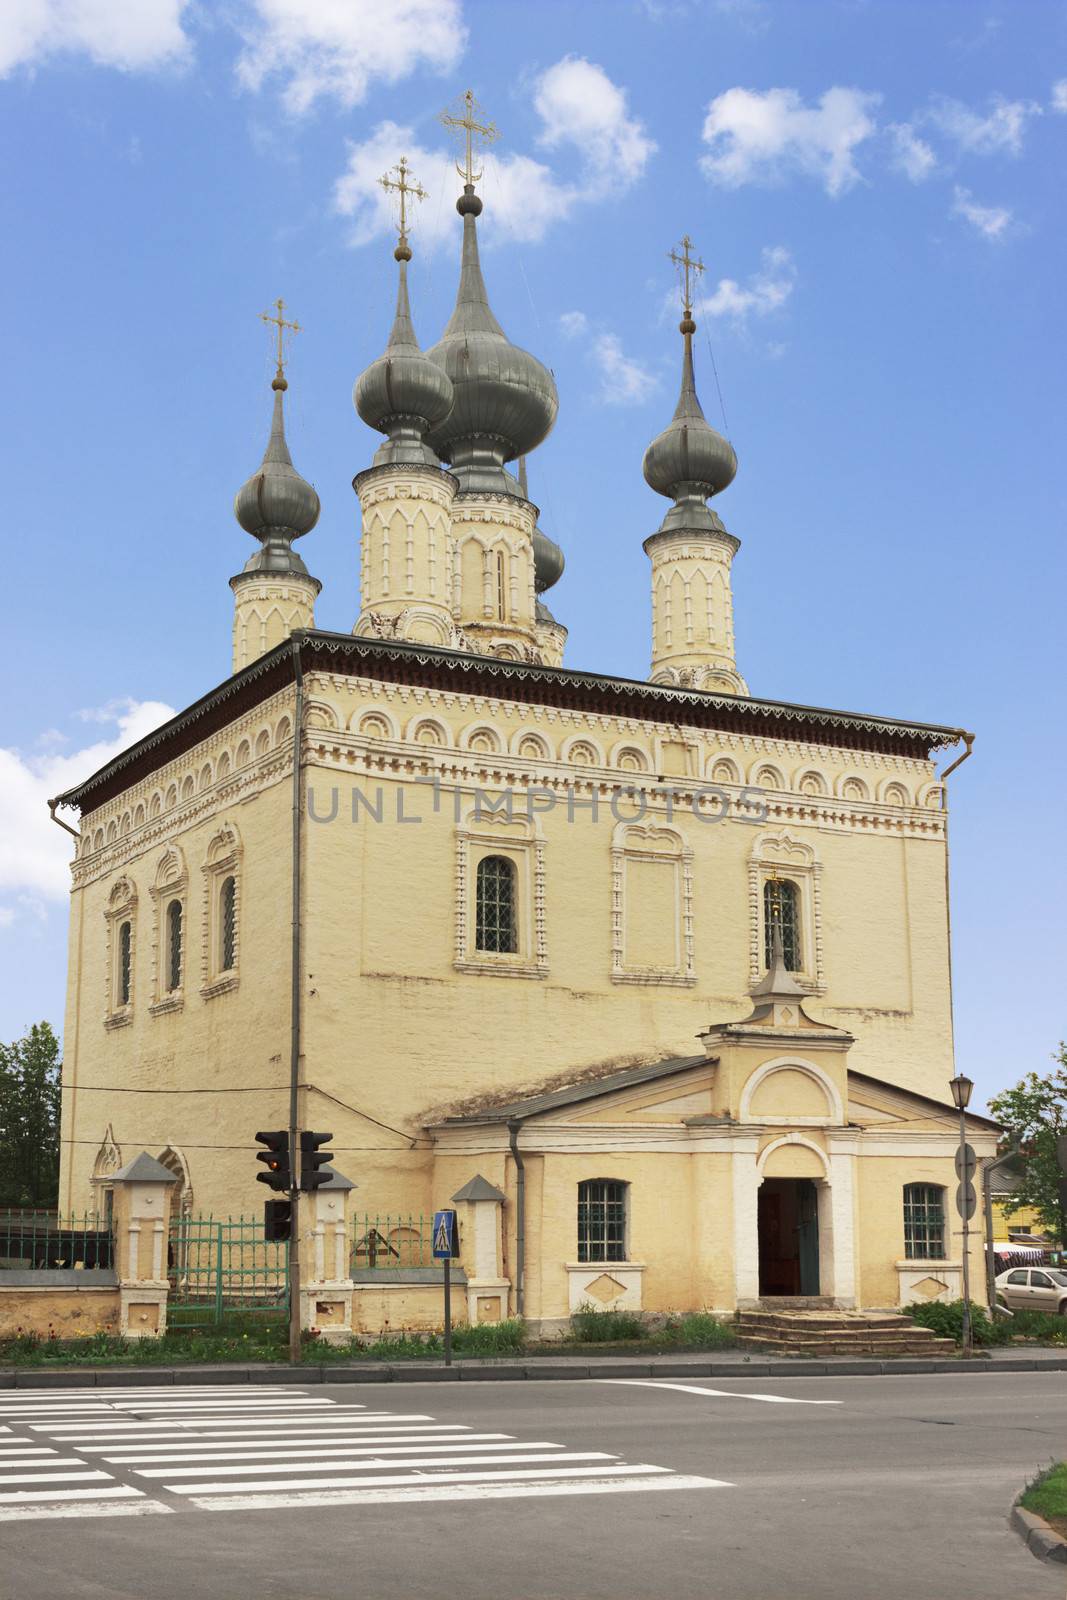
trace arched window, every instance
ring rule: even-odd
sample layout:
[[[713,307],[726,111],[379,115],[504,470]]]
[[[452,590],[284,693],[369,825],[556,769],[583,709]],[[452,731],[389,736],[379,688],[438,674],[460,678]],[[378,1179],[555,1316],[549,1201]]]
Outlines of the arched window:
[[[627,1183],[602,1178],[582,1181],[578,1186],[577,1217],[578,1262],[620,1262],[626,1260]]]
[[[945,1233],[945,1190],[939,1186],[922,1183],[904,1185],[903,1196],[905,1255],[906,1259],[927,1260],[946,1259]]]
[[[234,968],[236,955],[236,878],[231,874],[223,880],[220,891],[219,906],[219,951],[220,971],[227,972]]]
[[[496,578],[498,618],[504,621],[507,617],[506,598],[506,577],[505,556],[503,551],[498,551],[496,555]]]
[[[166,921],[167,932],[166,941],[166,961],[165,966],[167,991],[173,993],[181,988],[182,967],[183,917],[183,908],[180,900],[172,899],[167,906]]]
[[[800,971],[802,964],[800,933],[800,898],[798,886],[790,880],[768,879],[764,885],[764,964],[769,968],[771,963],[774,925],[777,920],[780,924],[785,966],[788,971]]]
[[[120,924],[118,943],[118,1005],[123,1006],[130,1004],[131,994],[132,966],[132,923],[127,919]]]
[[[515,898],[516,871],[513,861],[501,856],[486,856],[478,863],[476,885],[476,950],[498,953],[517,953],[518,947]]]

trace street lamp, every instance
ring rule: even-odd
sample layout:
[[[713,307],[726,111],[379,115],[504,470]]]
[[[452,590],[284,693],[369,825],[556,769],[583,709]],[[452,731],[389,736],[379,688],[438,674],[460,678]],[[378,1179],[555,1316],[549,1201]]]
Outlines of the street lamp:
[[[959,1148],[957,1167],[959,1181],[957,1206],[962,1218],[962,1246],[963,1306],[961,1337],[961,1351],[964,1356],[971,1356],[973,1349],[969,1269],[969,1221],[973,1194],[972,1175],[968,1162],[965,1115],[973,1088],[973,1082],[963,1074],[958,1074],[949,1082],[953,1101],[959,1113]]]

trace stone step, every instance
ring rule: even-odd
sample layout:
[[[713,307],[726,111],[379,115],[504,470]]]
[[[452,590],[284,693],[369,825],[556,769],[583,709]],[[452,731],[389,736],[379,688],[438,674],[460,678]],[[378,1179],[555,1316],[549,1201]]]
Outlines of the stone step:
[[[865,1315],[842,1313],[804,1313],[791,1315],[785,1312],[749,1311],[737,1312],[736,1322],[739,1327],[766,1327],[803,1330],[818,1330],[827,1329],[862,1332],[874,1329],[886,1329],[913,1328],[917,1326],[912,1319],[902,1314]]]
[[[862,1340],[843,1341],[831,1335],[779,1337],[767,1334],[755,1335],[738,1334],[737,1343],[742,1348],[790,1354],[820,1354],[902,1356],[926,1356],[951,1352],[956,1348],[953,1340],[934,1337],[927,1339],[905,1336],[872,1336]]]

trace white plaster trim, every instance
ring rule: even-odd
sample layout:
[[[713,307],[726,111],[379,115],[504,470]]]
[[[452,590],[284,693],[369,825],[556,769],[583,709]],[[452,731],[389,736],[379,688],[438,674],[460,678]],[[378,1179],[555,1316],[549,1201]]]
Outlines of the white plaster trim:
[[[793,1145],[802,1147],[816,1154],[823,1168],[824,1178],[829,1182],[831,1175],[831,1166],[829,1158],[821,1148],[810,1140],[797,1133],[788,1133],[773,1141],[763,1149],[758,1158],[757,1169],[761,1179],[768,1160],[773,1153],[782,1147]]]
[[[765,1079],[777,1072],[789,1070],[797,1071],[811,1078],[820,1086],[828,1100],[832,1120],[838,1125],[843,1124],[845,1119],[843,1103],[836,1086],[824,1069],[802,1057],[785,1055],[763,1063],[747,1080],[740,1099],[738,1118],[740,1122],[761,1121],[772,1123],[784,1121],[794,1124],[817,1125],[823,1119],[793,1118],[752,1118],[751,1103],[756,1091]]]

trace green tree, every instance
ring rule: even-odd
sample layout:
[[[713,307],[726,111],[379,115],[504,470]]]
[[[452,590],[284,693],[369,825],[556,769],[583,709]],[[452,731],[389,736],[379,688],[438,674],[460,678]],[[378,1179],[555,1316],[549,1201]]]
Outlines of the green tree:
[[[1059,1169],[1056,1146],[1056,1136],[1067,1133],[1067,1044],[1062,1043],[1051,1059],[1057,1064],[1053,1071],[1043,1077],[1031,1071],[1014,1087],[990,1099],[989,1108],[992,1116],[1006,1128],[1012,1146],[1018,1151],[1019,1185],[1004,1203],[1005,1213],[1009,1215],[1025,1207],[1033,1207],[1038,1213],[1043,1227],[1067,1247],[1067,1220],[1062,1213],[1059,1200]]]
[[[48,1022],[33,1025],[28,1033],[10,1044],[0,1044],[0,1204],[12,1206],[53,1206],[58,1194],[61,1063],[59,1042]]]

